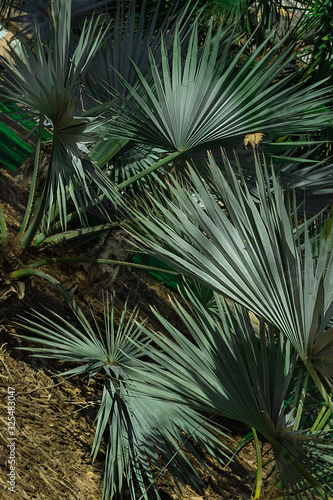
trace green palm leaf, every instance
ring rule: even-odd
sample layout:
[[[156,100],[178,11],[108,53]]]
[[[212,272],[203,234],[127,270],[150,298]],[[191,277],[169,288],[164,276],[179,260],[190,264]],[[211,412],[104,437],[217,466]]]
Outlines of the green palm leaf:
[[[147,19],[146,6],[145,0],[140,7],[140,13],[135,11],[135,4],[131,1],[125,13],[124,3],[118,3],[114,21],[114,26],[108,25],[107,30],[108,36],[106,42],[97,53],[90,67],[91,71],[87,76],[87,84],[99,100],[103,96],[104,100],[108,100],[112,97],[128,94],[128,89],[122,84],[122,78],[134,88],[138,82],[138,75],[132,63],[134,63],[147,78],[152,78],[149,62],[149,49],[158,57],[158,67],[161,63],[159,55],[162,36],[168,45],[171,45],[175,34],[176,23],[171,9],[163,13],[164,21],[158,27],[157,18],[161,7],[159,1],[155,7],[154,13],[149,20],[148,26],[144,24]],[[186,16],[189,4],[182,7],[177,19],[181,34],[181,43],[187,39],[187,23]]]
[[[143,347],[143,352],[154,360],[154,378],[148,381],[148,385],[152,385],[150,391],[157,398],[164,397],[204,412],[210,412],[243,422],[261,433],[271,444],[287,498],[290,492],[298,499],[302,499],[304,493],[314,498],[317,492],[324,498],[328,498],[323,491],[332,492],[332,432],[310,432],[292,429],[297,408],[288,409],[284,403],[294,372],[296,356],[291,346],[282,334],[277,339],[271,325],[265,325],[261,320],[258,334],[254,329],[247,312],[244,308],[236,306],[234,316],[224,300],[215,294],[218,312],[213,315],[201,305],[192,293],[187,292],[191,314],[177,301],[172,305],[186,327],[187,333],[182,333],[155,311],[156,316],[168,333],[168,337],[143,329],[153,342]]]
[[[189,2],[181,7],[176,20],[173,14],[174,8],[163,11],[159,1],[154,7],[154,12],[147,23],[146,0],[140,6],[140,14],[136,13],[134,1],[130,3],[126,12],[124,8],[124,3],[118,3],[117,10],[115,15],[114,26],[108,25],[108,36],[106,42],[97,53],[90,67],[90,71],[87,75],[87,86],[94,98],[103,103],[105,108],[105,103],[119,96],[126,97],[129,93],[128,89],[123,83],[123,79],[135,89],[139,82],[136,66],[144,76],[149,84],[152,80],[149,52],[155,54],[157,67],[161,68],[161,59],[160,50],[162,36],[167,46],[171,46],[174,38],[177,24],[179,28],[182,50],[186,53],[189,36],[188,24],[190,19]],[[101,167],[112,158],[113,168],[120,171],[120,177],[124,174],[121,160],[123,156],[136,154],[132,150],[138,145],[127,144],[127,140],[120,141],[109,135],[106,130],[105,141],[97,143],[90,153],[90,157]],[[157,20],[162,10],[163,20],[159,27]],[[107,109],[106,116],[114,110],[111,104],[111,109]],[[121,149],[120,156],[113,153]],[[89,95],[87,106],[89,110],[89,99]]]
[[[50,17],[51,40],[47,46],[43,43],[38,31],[35,32],[34,47],[30,47],[26,40],[22,37],[22,50],[19,56],[13,48],[9,48],[9,57],[1,59],[6,69],[4,80],[1,90],[7,100],[22,104],[28,111],[38,117],[46,117],[51,126],[53,144],[49,170],[44,186],[39,206],[32,229],[24,240],[24,244],[29,244],[36,233],[43,216],[48,213],[45,226],[49,227],[53,213],[53,204],[57,202],[61,223],[65,226],[68,198],[85,215],[85,199],[96,200],[100,190],[107,193],[110,187],[107,177],[95,167],[84,168],[88,160],[82,161],[86,154],[84,143],[97,141],[98,133],[91,117],[77,116],[76,101],[80,94],[81,84],[90,62],[103,41],[104,31],[100,29],[98,20],[94,19],[85,22],[74,53],[69,55],[71,8],[71,2],[62,2],[58,0],[54,2],[54,16]],[[86,189],[82,195],[82,186]],[[91,184],[95,184],[95,189]]]
[[[96,431],[92,451],[93,458],[96,458],[104,434],[107,434],[107,449],[104,476],[103,499],[112,498],[126,486],[130,489],[131,497],[135,500],[138,486],[143,498],[147,498],[146,489],[149,483],[155,490],[152,463],[162,475],[166,464],[177,484],[177,479],[184,483],[200,484],[200,478],[182,450],[187,449],[199,462],[203,462],[184,433],[185,432],[220,460],[226,455],[216,433],[216,426],[190,408],[182,408],[166,400],[157,401],[152,395],[140,397],[148,379],[154,376],[150,362],[142,361],[143,356],[141,347],[134,346],[141,336],[144,323],[138,321],[138,310],[128,315],[125,303],[117,327],[115,322],[114,301],[105,300],[104,321],[103,328],[94,315],[92,325],[73,302],[74,313],[79,324],[76,328],[72,323],[53,313],[45,315],[35,312],[32,318],[25,318],[22,326],[33,335],[20,337],[45,345],[34,349],[35,355],[76,363],[78,366],[61,374],[65,376],[72,376],[87,373],[90,380],[100,372],[105,380],[101,403],[96,418]],[[143,346],[149,343],[149,339],[142,339]],[[143,472],[147,478],[143,480]]]
[[[268,40],[254,51],[254,53],[243,62],[246,46],[231,58],[231,45],[234,38],[229,36],[225,49],[219,58],[219,49],[222,39],[226,40],[228,30],[220,30],[219,34],[213,37],[211,28],[208,32],[202,50],[198,51],[198,31],[194,26],[184,65],[182,62],[182,53],[178,33],[173,44],[172,64],[170,68],[165,43],[161,44],[162,74],[160,76],[154,56],[150,56],[154,87],[150,86],[139,69],[137,71],[141,86],[140,90],[134,88],[128,83],[124,81],[133,98],[126,103],[128,107],[128,118],[119,124],[111,121],[111,130],[113,134],[144,142],[163,148],[168,152],[175,151],[182,153],[208,149],[215,144],[237,143],[245,134],[260,130],[282,135],[317,129],[328,123],[329,114],[323,105],[328,102],[327,97],[314,86],[303,88],[298,84],[292,85],[291,77],[275,80],[289,61],[290,49],[279,54],[281,42],[263,56],[262,51]]]
[[[129,230],[144,250],[157,255],[177,270],[237,302],[273,324],[288,338],[310,371],[312,362],[329,384],[333,382],[333,373],[331,369],[331,330],[326,330],[333,315],[333,253],[329,252],[329,237],[324,237],[321,244],[319,256],[313,257],[307,230],[305,229],[305,248],[303,252],[298,238],[294,233],[294,222],[284,203],[284,193],[276,178],[272,176],[272,187],[267,171],[262,171],[258,161],[256,163],[259,201],[256,205],[246,186],[241,187],[226,158],[223,158],[231,185],[215,164],[213,157],[209,156],[210,171],[215,185],[215,197],[202,179],[191,169],[194,195],[175,180],[170,185],[171,199],[151,200],[151,206],[154,213],[147,216],[137,212],[136,225],[132,224]],[[227,209],[228,216],[216,201],[216,195]],[[329,221],[327,231],[333,230]],[[326,392],[321,388],[324,397]]]

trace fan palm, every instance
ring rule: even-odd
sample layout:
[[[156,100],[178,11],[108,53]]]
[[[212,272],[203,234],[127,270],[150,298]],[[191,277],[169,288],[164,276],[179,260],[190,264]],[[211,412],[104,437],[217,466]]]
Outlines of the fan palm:
[[[75,51],[69,59],[70,24],[71,2],[53,2],[54,12],[50,19],[51,39],[46,48],[37,30],[35,34],[35,45],[33,50],[22,37],[22,49],[19,55],[10,47],[8,57],[1,59],[6,69],[1,90],[2,95],[9,101],[17,102],[39,119],[39,141],[37,145],[34,179],[37,177],[39,149],[45,120],[50,121],[53,137],[50,164],[40,197],[37,201],[33,221],[27,230],[27,226],[32,213],[35,195],[34,190],[35,181],[33,180],[27,209],[21,232],[26,232],[23,238],[22,247],[30,244],[41,225],[44,230],[48,228],[55,215],[59,215],[62,226],[66,229],[66,218],[68,197],[71,201],[85,222],[86,218],[84,207],[89,200],[96,199],[101,190],[106,193],[110,186],[107,177],[89,161],[84,152],[84,143],[97,140],[96,125],[89,117],[76,116],[75,105],[80,92],[81,83],[90,61],[103,41],[104,31],[99,28],[98,20],[92,19],[85,23]],[[58,205],[54,211],[54,203]]]
[[[20,337],[44,344],[44,347],[34,348],[35,355],[77,363],[77,367],[61,374],[67,376],[87,374],[90,380],[99,373],[105,378],[101,403],[96,418],[96,430],[92,453],[95,460],[105,432],[107,437],[107,447],[104,474],[103,499],[114,498],[115,494],[123,491],[125,484],[129,488],[132,500],[136,498],[136,489],[138,485],[143,498],[147,499],[146,488],[146,481],[154,488],[154,477],[151,469],[152,463],[163,475],[165,463],[175,480],[196,485],[200,484],[200,478],[182,450],[186,449],[201,461],[199,456],[184,433],[189,435],[219,459],[223,459],[226,451],[213,430],[221,432],[193,409],[179,406],[164,400],[158,401],[152,396],[140,397],[147,382],[154,374],[150,363],[143,360],[142,349],[134,346],[142,331],[144,324],[138,320],[138,311],[133,311],[127,319],[127,308],[125,304],[117,327],[114,318],[114,299],[105,301],[104,324],[102,329],[93,313],[93,327],[72,300],[73,310],[78,323],[78,327],[51,312],[46,315],[35,312],[30,319],[25,318],[22,326],[34,335]],[[144,345],[150,340],[142,340]]]
[[[312,3],[308,1],[286,3],[284,0],[261,0],[254,2],[251,0],[198,0],[196,3],[196,9],[200,11],[202,19],[207,22],[212,18],[216,27],[222,22],[226,22],[230,25],[235,24],[237,27],[238,31],[246,33],[250,35],[256,28],[255,35],[255,40],[258,44],[265,39],[268,33],[277,28],[279,36],[291,30],[290,36],[293,32],[303,16],[306,8]],[[148,2],[148,10],[155,12],[155,7],[154,2]],[[179,2],[169,2],[175,4],[175,8],[179,7]]]
[[[277,78],[290,60],[290,49],[280,52],[282,41],[263,55],[263,50],[268,40],[256,49],[250,56],[246,58],[246,46],[234,54],[233,46],[234,38],[227,29],[220,28],[219,32],[213,36],[211,27],[208,31],[203,47],[199,50],[198,27],[193,26],[188,50],[183,64],[184,55],[181,50],[179,33],[176,34],[172,48],[172,61],[170,65],[167,49],[163,40],[161,46],[162,70],[161,75],[154,55],[150,54],[150,62],[153,86],[137,67],[140,88],[135,88],[127,82],[123,82],[130,94],[130,98],[119,100],[119,104],[113,104],[118,111],[110,121],[110,136],[143,143],[163,151],[164,157],[145,171],[122,183],[121,188],[150,173],[163,165],[174,164],[186,165],[185,160],[195,160],[194,155],[215,146],[240,144],[246,134],[258,131],[275,135],[299,134],[305,131],[319,129],[329,123],[330,113],[326,106],[328,102],[327,93],[314,85],[305,87],[293,82],[294,75],[283,78]],[[225,43],[224,50],[219,58],[221,40]]]
[[[45,259],[29,263],[29,270],[25,269],[20,259],[31,243],[50,245],[80,238],[81,241],[118,226],[117,213],[118,198],[105,172],[98,168],[88,157],[85,142],[90,144],[96,141],[102,124],[98,117],[84,116],[78,109],[77,100],[81,101],[81,85],[90,63],[104,39],[105,29],[100,28],[100,20],[92,18],[84,24],[74,52],[70,54],[71,26],[71,3],[58,0],[52,3],[53,9],[52,14],[49,18],[51,36],[49,43],[44,43],[38,30],[35,31],[34,48],[23,37],[21,41],[21,52],[17,53],[13,47],[8,47],[9,55],[2,58],[5,70],[1,87],[1,95],[9,102],[19,103],[25,110],[39,121],[38,136],[33,175],[29,197],[24,218],[19,233],[20,251],[12,246],[8,238],[5,220],[0,209],[1,248],[4,272],[9,279],[19,279],[27,274],[36,274],[48,278],[34,268],[53,263],[74,260],[65,258]],[[37,197],[35,186],[39,170],[39,154],[45,127],[50,127],[51,137],[51,152],[45,180]],[[79,220],[79,225],[67,230],[67,223],[71,218]],[[101,203],[100,196],[109,197],[112,191],[112,203]],[[98,222],[91,223],[92,206]],[[14,265],[6,265],[15,256]],[[99,259],[85,259],[96,263]],[[108,265],[115,262],[107,259]],[[67,214],[69,206],[72,213]]]
[[[145,0],[140,9],[140,13],[136,13],[135,3],[130,2],[126,10],[123,2],[118,4],[113,23],[108,25],[106,44],[98,51],[90,67],[91,71],[87,76],[87,83],[89,87],[100,99],[103,95],[104,100],[120,95],[125,95],[128,91],[121,81],[124,80],[134,88],[138,82],[138,77],[135,67],[136,65],[147,78],[152,78],[149,62],[149,49],[158,57],[160,52],[161,36],[165,39],[168,46],[172,44],[176,26],[176,22],[180,25],[181,37],[182,42],[186,40],[186,28],[188,21],[185,20],[189,5],[185,5],[175,20],[171,9],[163,13],[163,21],[159,27],[156,21],[160,10],[160,1],[156,6],[147,26],[143,25],[147,17]]]
[[[154,377],[148,380],[149,394],[154,393],[156,398],[167,398],[179,404],[224,416],[243,422],[262,435],[270,442],[287,497],[300,499],[312,497],[329,498],[325,492],[332,492],[332,430],[310,432],[295,428],[296,409],[298,405],[286,407],[285,402],[295,369],[296,353],[282,334],[276,338],[272,326],[260,322],[259,335],[255,332],[246,309],[236,306],[234,316],[224,300],[215,294],[217,310],[213,315],[201,305],[192,293],[188,292],[191,315],[177,301],[173,305],[187,329],[187,335],[182,334],[157,312],[154,313],[168,333],[168,337],[143,329],[153,342],[143,347],[143,352],[153,360]],[[257,475],[256,499],[260,497],[260,468]]]
[[[214,181],[215,189],[213,194],[201,178],[191,169],[194,197],[190,189],[185,190],[175,179],[170,185],[171,199],[152,200],[151,206],[153,213],[148,214],[137,212],[136,223],[129,226],[129,232],[139,241],[139,246],[149,253],[156,254],[175,269],[217,291],[269,321],[285,335],[294,347],[328,403],[333,407],[318,374],[329,384],[333,383],[332,358],[332,329],[329,324],[333,314],[333,253],[329,251],[332,227],[332,217],[328,220],[321,243],[319,256],[313,257],[305,220],[302,232],[305,245],[301,244],[300,229],[285,205],[283,190],[274,174],[271,181],[266,170],[262,170],[257,159],[256,165],[259,200],[256,204],[246,186],[241,187],[226,158],[224,162],[230,185],[210,155],[209,160],[211,177]],[[224,204],[227,214],[216,201],[216,196]]]

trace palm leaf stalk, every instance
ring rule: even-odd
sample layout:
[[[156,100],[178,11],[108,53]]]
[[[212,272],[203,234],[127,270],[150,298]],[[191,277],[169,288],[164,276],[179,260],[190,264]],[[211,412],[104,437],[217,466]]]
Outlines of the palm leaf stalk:
[[[285,408],[284,402],[289,391],[296,364],[297,355],[284,335],[275,336],[274,328],[260,319],[259,332],[254,329],[247,311],[241,306],[235,306],[234,315],[223,298],[215,294],[218,312],[213,315],[201,304],[192,292],[186,291],[191,316],[177,300],[173,303],[175,310],[186,327],[187,334],[181,333],[156,311],[155,315],[167,332],[168,336],[149,331],[145,326],[143,330],[152,342],[142,346],[143,352],[153,360],[154,378],[147,380],[146,393],[194,408],[199,411],[212,413],[243,422],[260,434],[271,444],[286,495],[290,499],[290,491],[298,500],[302,499],[304,493],[314,498],[315,494],[327,499],[327,492],[332,492],[330,473],[332,469],[332,431],[314,432],[292,429],[297,407]],[[256,486],[258,496],[260,485],[260,458]]]
[[[251,432],[252,432],[255,445],[257,464],[257,470],[255,483],[255,487],[253,496],[253,500],[258,500],[260,497],[261,490],[262,484],[262,459],[259,441],[258,438],[255,428],[251,428]]]
[[[188,434],[217,458],[221,460],[226,454],[218,438],[212,431],[217,429],[208,420],[189,408],[183,408],[166,401],[158,401],[153,397],[139,397],[148,379],[153,376],[150,363],[146,362],[142,365],[142,350],[134,345],[142,334],[143,323],[138,320],[138,311],[133,311],[127,318],[127,308],[125,304],[117,327],[114,316],[114,298],[105,300],[104,325],[100,325],[94,315],[91,323],[72,300],[72,306],[78,325],[77,327],[52,312],[45,315],[35,312],[31,318],[24,318],[23,327],[33,335],[20,337],[45,345],[34,349],[35,355],[76,363],[78,366],[61,374],[66,377],[87,374],[90,380],[99,373],[103,374],[105,382],[101,401],[96,418],[96,429],[92,452],[93,459],[96,458],[104,433],[107,437],[107,447],[104,476],[103,499],[113,498],[127,486],[133,500],[137,497],[136,487],[138,486],[143,498],[147,499],[146,488],[148,482],[156,489],[151,468],[152,464],[163,474],[164,467],[163,463],[168,463],[168,467],[175,480],[200,484],[199,476],[183,452],[184,447],[201,462],[200,458],[184,434]],[[141,339],[144,345],[151,340]],[[131,380],[135,374],[136,381]]]
[[[306,372],[306,373],[302,386],[301,394],[299,400],[297,411],[295,419],[294,428],[296,431],[299,427],[300,421],[303,409],[305,399],[307,392],[308,383],[309,377],[309,372]]]
[[[47,266],[52,264],[75,263],[105,264],[112,265],[131,267],[135,269],[140,269],[142,270],[162,272],[168,274],[174,275],[178,275],[177,271],[167,270],[163,269],[152,266],[145,265],[132,262],[128,262],[116,260],[109,259],[89,258],[82,257],[78,258],[62,258],[53,258],[45,259],[31,263],[28,268],[23,268],[12,272],[11,275],[12,278],[17,279],[28,274],[30,270],[36,269],[40,267]]]
[[[49,166],[41,195],[37,201],[37,208],[30,224],[22,238],[21,247],[26,250],[32,242],[39,229],[44,218],[47,204],[50,196],[49,189],[51,181],[51,168],[54,155],[55,145],[54,141],[52,141],[52,145]],[[33,181],[37,178],[39,154],[39,147],[36,152],[37,156],[36,157],[35,166],[33,176]],[[32,208],[30,204],[23,220],[26,226],[31,215]],[[35,182],[32,182],[29,197],[31,204],[33,200],[35,187]]]
[[[31,183],[31,188],[29,193],[29,197],[25,213],[20,229],[19,234],[24,233],[30,220],[33,204],[35,200],[35,192],[37,179],[39,162],[40,156],[40,149],[42,141],[43,127],[43,123],[44,119],[43,115],[40,115],[39,119],[38,136],[35,154],[34,168],[33,171]]]
[[[291,214],[285,206],[283,190],[275,176],[270,180],[266,169],[262,170],[257,158],[256,163],[259,201],[255,203],[245,184],[241,187],[225,155],[223,159],[229,182],[217,166],[213,158],[209,156],[210,172],[215,184],[214,196],[200,177],[191,169],[194,196],[175,180],[170,183],[171,200],[152,200],[151,206],[154,212],[150,216],[137,212],[136,224],[126,226],[133,237],[137,239],[139,247],[149,253],[157,255],[174,269],[202,283],[247,308],[271,323],[287,337],[299,355],[328,405],[332,409],[332,403],[318,375],[319,373],[328,384],[333,382],[332,359],[332,330],[329,326],[333,313],[333,253],[329,251],[329,239],[324,233],[318,258],[313,258],[306,225],[304,231],[305,250],[298,245],[299,239],[294,233],[294,222]],[[226,208],[228,217],[216,201],[216,195]]]
[[[316,431],[319,430],[326,429],[333,425],[332,418],[332,414],[331,410],[326,406],[328,405],[323,405],[323,406],[314,423],[311,429]]]
[[[8,244],[7,243],[7,228],[1,205],[0,206],[0,224],[1,242],[4,245]]]
[[[173,153],[159,160],[155,163],[151,164],[133,176],[128,178],[117,185],[112,184],[109,189],[109,191],[102,194],[94,200],[88,203],[85,209],[90,209],[97,206],[106,199],[111,199],[114,204],[119,207],[123,206],[126,214],[128,213],[120,194],[125,188],[131,186],[137,181],[146,177],[150,174],[152,174],[159,168],[165,165],[169,165],[171,161],[179,156],[178,153]],[[59,221],[39,235],[36,239],[36,244],[42,243],[53,234],[61,230],[62,225],[60,221]],[[77,210],[72,212],[66,216],[66,226],[71,222],[75,220],[80,216],[82,209]]]
[[[38,277],[44,279],[53,285],[63,296],[70,305],[74,304],[72,297],[69,292],[65,289],[57,279],[50,275],[38,269],[27,268],[25,269],[21,269],[13,272],[11,276],[15,279],[20,279],[23,277],[37,276]]]

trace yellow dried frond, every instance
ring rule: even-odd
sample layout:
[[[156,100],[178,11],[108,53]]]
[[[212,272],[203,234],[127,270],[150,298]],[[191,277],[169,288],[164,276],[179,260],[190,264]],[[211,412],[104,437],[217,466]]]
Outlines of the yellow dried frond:
[[[257,133],[251,133],[246,135],[244,139],[244,144],[246,149],[247,148],[247,144],[250,143],[254,150],[256,146],[258,146],[262,139],[262,137],[266,134],[259,132],[255,132]]]

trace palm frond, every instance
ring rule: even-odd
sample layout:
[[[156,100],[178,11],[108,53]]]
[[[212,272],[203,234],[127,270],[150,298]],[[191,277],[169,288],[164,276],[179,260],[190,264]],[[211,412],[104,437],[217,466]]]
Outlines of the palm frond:
[[[98,51],[91,67],[91,75],[98,75],[98,78],[87,75],[87,82],[89,86],[99,98],[103,96],[108,99],[113,96],[124,95],[128,91],[121,81],[121,77],[127,81],[130,85],[135,87],[138,80],[138,76],[132,63],[134,63],[147,78],[151,75],[149,61],[149,48],[154,54],[159,52],[162,36],[167,39],[168,46],[172,43],[176,24],[170,10],[164,13],[164,21],[160,27],[157,26],[157,17],[160,10],[160,1],[156,4],[154,13],[149,20],[149,25],[145,27],[146,11],[146,1],[144,1],[140,9],[139,19],[138,20],[134,2],[130,2],[127,12],[125,12],[124,3],[119,3],[117,9],[114,22],[114,26],[108,25],[108,37],[104,46]],[[178,20],[179,25],[182,21],[182,34],[186,29],[186,6]]]
[[[213,413],[243,422],[262,434],[271,444],[287,498],[291,490],[296,499],[302,499],[304,493],[314,498],[317,491],[326,499],[325,492],[332,492],[332,439],[332,432],[311,432],[292,429],[297,408],[286,408],[284,403],[294,373],[296,357],[291,345],[282,334],[276,339],[272,326],[260,321],[259,332],[255,331],[247,311],[243,307],[236,307],[233,315],[223,298],[215,295],[219,313],[213,315],[203,307],[193,293],[186,291],[194,318],[179,302],[173,302],[175,310],[186,327],[186,335],[174,327],[158,312],[154,313],[170,336],[144,331],[153,342],[143,347],[144,353],[153,359],[155,375],[148,383],[153,385],[150,390],[158,398],[167,397],[176,403],[187,405],[200,411]]]
[[[252,55],[243,62],[246,46],[241,49],[231,60],[229,56],[234,36],[227,38],[228,31],[221,28],[219,34],[213,37],[211,28],[208,32],[202,49],[199,54],[198,28],[194,25],[185,62],[183,66],[179,34],[176,34],[172,49],[172,61],[170,66],[165,42],[161,43],[162,72],[161,76],[155,57],[151,54],[150,58],[151,72],[153,76],[153,88],[138,67],[136,69],[141,86],[139,91],[124,81],[131,95],[131,99],[123,101],[119,110],[122,114],[122,121],[118,117],[110,121],[110,134],[120,137],[139,141],[162,148],[167,152],[176,151],[190,156],[191,151],[209,149],[215,145],[238,144],[246,134],[259,130],[282,135],[317,129],[328,124],[329,112],[324,105],[329,103],[327,97],[313,85],[303,88],[298,84],[292,85],[292,77],[275,80],[289,61],[290,48],[280,54],[281,42],[263,56],[262,52],[268,40],[254,51]],[[221,58],[218,57],[221,38],[228,41]],[[124,106],[128,110],[124,117]]]
[[[258,155],[257,160],[262,164],[262,168],[267,169],[270,175],[273,169],[284,187],[290,194],[290,201],[293,205],[293,196],[295,196],[296,209],[301,219],[305,213],[309,220],[323,211],[327,214],[331,208],[333,199],[333,169],[331,157],[320,158],[318,154],[318,144],[313,141],[305,149],[303,141],[279,143],[269,143],[264,139],[256,151],[263,154]],[[240,170],[253,197],[257,199],[256,172],[255,156],[253,152],[253,148],[245,150],[237,147],[237,154],[232,146],[225,149],[230,164],[237,176]],[[193,161],[199,174],[209,183],[209,169],[207,161],[207,152],[193,155]],[[211,151],[217,165],[225,175],[226,173],[219,149],[215,148]]]
[[[273,174],[271,182],[266,169],[262,170],[258,161],[256,161],[259,203],[255,203],[245,184],[241,187],[225,156],[224,160],[230,183],[217,167],[213,158],[208,156],[215,189],[227,212],[217,202],[202,179],[191,169],[194,196],[176,181],[171,182],[172,201],[165,199],[160,201],[152,200],[151,205],[155,211],[147,216],[138,212],[135,226],[128,224],[130,233],[137,239],[139,246],[149,253],[156,254],[173,268],[239,303],[274,325],[289,339],[303,361],[316,363],[316,368],[328,382],[332,384],[333,374],[329,367],[331,356],[329,344],[330,335],[326,330],[333,315],[333,254],[329,252],[329,238],[323,238],[318,258],[313,256],[307,230],[305,230],[305,250],[300,249],[298,237],[294,233],[294,221],[284,202],[283,190]]]
[[[114,24],[108,26],[108,36],[104,45],[97,53],[91,65],[90,74],[87,75],[87,86],[89,93],[84,99],[86,110],[97,101],[104,103],[104,114],[108,116],[116,112],[112,99],[128,96],[129,91],[123,81],[136,88],[139,82],[137,67],[146,78],[147,82],[152,82],[149,54],[150,50],[156,57],[156,64],[160,69],[161,65],[160,49],[162,37],[168,47],[172,45],[177,25],[179,29],[182,50],[185,54],[187,49],[189,36],[188,26],[189,22],[190,1],[186,3],[178,14],[176,20],[173,14],[174,8],[163,11],[159,1],[154,7],[154,11],[147,24],[146,1],[144,1],[138,15],[135,6],[135,1],[130,3],[125,13],[124,3],[118,3]],[[90,155],[99,165],[103,165],[112,159],[114,165],[116,161],[113,157],[114,147],[119,145],[119,141],[106,134],[105,141],[95,145]],[[158,26],[157,20],[161,10],[163,14],[163,22]],[[127,152],[125,140],[121,146]]]
[[[115,322],[114,299],[105,301],[104,322],[103,328],[94,315],[92,325],[77,307],[73,307],[78,326],[53,313],[43,314],[34,312],[32,318],[25,318],[22,327],[30,332],[30,336],[20,335],[21,337],[45,345],[34,349],[34,355],[77,363],[78,367],[62,372],[63,376],[73,376],[87,373],[90,379],[102,372],[105,380],[101,403],[96,418],[96,430],[92,453],[95,459],[105,432],[107,439],[107,451],[105,465],[103,499],[113,498],[127,486],[130,490],[131,498],[136,499],[137,488],[146,499],[146,489],[149,484],[155,489],[152,463],[162,475],[166,464],[175,480],[186,483],[190,482],[197,486],[202,481],[184,453],[184,449],[188,450],[199,462],[203,462],[189,440],[190,436],[220,460],[224,458],[226,451],[216,434],[216,426],[190,408],[182,408],[167,401],[158,401],[152,396],[140,397],[148,378],[154,377],[150,363],[143,360],[142,348],[134,345],[141,338],[142,345],[147,345],[151,340],[142,338],[142,330],[145,322],[138,322],[138,311],[133,311],[127,318],[127,308],[125,303],[117,327]]]
[[[98,141],[97,119],[85,116],[76,116],[75,103],[79,96],[81,83],[89,64],[102,42],[105,31],[100,29],[98,20],[92,19],[84,24],[79,41],[73,54],[69,57],[71,3],[55,1],[54,6],[54,15],[51,19],[51,41],[45,48],[38,31],[35,32],[35,45],[33,50],[23,38],[22,41],[22,52],[19,56],[14,49],[9,48],[9,57],[1,59],[6,69],[2,91],[9,101],[19,103],[32,114],[45,117],[51,122],[53,136],[52,140],[53,144],[48,175],[45,181],[40,204],[32,231],[24,242],[28,245],[46,214],[44,228],[49,227],[55,212],[52,207],[56,202],[59,216],[65,229],[68,199],[72,201],[76,209],[83,214],[82,222],[86,221],[85,207],[87,200],[96,202],[100,190],[105,194],[112,190],[112,186],[102,171],[87,161],[84,143]]]

